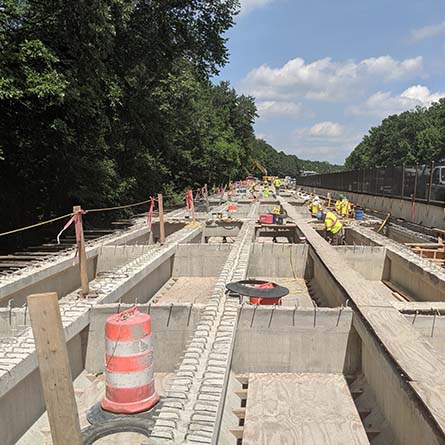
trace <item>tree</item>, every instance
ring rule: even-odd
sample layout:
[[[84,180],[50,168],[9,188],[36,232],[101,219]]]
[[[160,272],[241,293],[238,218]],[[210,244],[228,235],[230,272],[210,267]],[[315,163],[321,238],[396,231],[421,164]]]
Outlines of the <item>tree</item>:
[[[0,62],[0,214],[3,226],[19,226],[37,218],[42,218],[70,210],[71,206],[80,202],[84,207],[108,205],[147,197],[152,193],[171,188],[174,175],[171,170],[176,148],[169,133],[170,123],[165,121],[165,109],[158,93],[166,81],[176,82],[175,71],[182,61],[191,66],[196,84],[208,85],[209,76],[217,73],[228,57],[225,33],[233,24],[233,17],[239,7],[237,0],[195,0],[191,2],[172,0],[134,0],[128,3],[117,0],[80,0],[76,2],[43,2],[35,0],[5,0],[0,9],[0,48],[2,55]],[[220,146],[232,129],[221,126],[217,138]],[[189,170],[181,186],[195,183],[193,170]],[[184,101],[193,100],[182,95]]]
[[[398,115],[393,115],[383,120],[379,126],[371,128],[360,144],[355,148],[346,161],[345,166],[350,169],[400,165],[404,163],[411,164],[440,159],[445,156],[445,99],[441,99],[428,108],[418,107],[413,110],[404,112]]]

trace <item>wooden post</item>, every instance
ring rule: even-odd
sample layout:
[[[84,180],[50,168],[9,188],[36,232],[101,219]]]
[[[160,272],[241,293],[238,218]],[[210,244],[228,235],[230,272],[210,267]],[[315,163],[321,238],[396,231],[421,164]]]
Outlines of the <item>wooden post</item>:
[[[208,213],[210,209],[209,202],[208,191],[208,187],[206,183],[204,186],[205,199],[206,205],[206,210]]]
[[[158,194],[158,206],[159,210],[160,236],[160,242],[162,245],[165,241],[165,236],[164,217],[163,200],[163,196],[162,194]]]
[[[191,195],[191,210],[192,218],[192,222],[194,225],[196,221],[195,214],[195,206],[193,192],[192,190]]]
[[[76,227],[76,233],[77,245],[79,260],[80,275],[81,287],[81,296],[86,297],[89,293],[89,284],[87,266],[87,261],[85,247],[82,219],[81,206],[74,206],[73,211],[76,215],[76,219],[75,223]]]
[[[56,293],[32,294],[27,297],[28,306],[35,343],[44,398],[49,420],[52,438],[54,445],[83,445],[77,407],[75,398],[71,372],[63,327]]]

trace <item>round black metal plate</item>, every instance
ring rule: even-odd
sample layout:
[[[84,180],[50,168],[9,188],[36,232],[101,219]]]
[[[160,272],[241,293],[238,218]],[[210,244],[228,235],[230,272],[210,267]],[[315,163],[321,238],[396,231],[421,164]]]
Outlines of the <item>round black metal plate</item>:
[[[228,290],[239,295],[250,297],[269,298],[278,298],[283,297],[289,294],[289,289],[286,288],[275,283],[272,283],[274,287],[262,289],[254,287],[256,286],[268,283],[267,281],[257,280],[243,280],[237,282],[229,283],[225,286]]]

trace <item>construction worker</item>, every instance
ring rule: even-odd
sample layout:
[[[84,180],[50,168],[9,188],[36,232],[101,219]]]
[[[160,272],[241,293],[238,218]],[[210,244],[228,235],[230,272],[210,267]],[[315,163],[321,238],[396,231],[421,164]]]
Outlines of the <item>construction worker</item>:
[[[269,198],[270,194],[269,186],[266,184],[263,189],[263,197],[265,198]]]
[[[309,205],[309,210],[313,218],[316,218],[318,213],[322,211],[322,207],[321,202],[318,196],[316,194]]]
[[[338,245],[343,244],[344,234],[343,225],[339,217],[329,210],[328,212],[319,212],[317,215],[317,219],[324,222],[325,228],[325,238],[330,241],[334,245]]]
[[[280,215],[281,213],[281,207],[279,204],[278,206],[274,206],[271,213],[274,215]]]
[[[343,194],[339,194],[339,200],[338,198],[335,204],[335,209],[336,213],[340,215],[341,213],[341,206],[342,200],[344,197],[344,195]]]
[[[256,194],[255,196],[256,188],[256,183],[254,182],[250,185],[249,190],[249,191],[253,198],[256,199]]]
[[[341,216],[345,218],[348,217],[351,210],[351,205],[349,201],[346,196],[343,195],[343,198],[341,202],[341,213],[340,211]]]
[[[274,181],[275,192],[276,196],[279,196],[280,193],[281,181],[277,176]]]

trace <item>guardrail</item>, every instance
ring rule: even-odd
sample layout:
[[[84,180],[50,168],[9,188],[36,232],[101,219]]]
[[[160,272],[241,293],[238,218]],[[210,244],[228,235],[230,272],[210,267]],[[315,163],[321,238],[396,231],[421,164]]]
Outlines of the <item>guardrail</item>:
[[[445,162],[432,162],[418,163],[414,165],[407,165],[364,169],[297,177],[296,182],[297,186],[307,186],[342,191],[389,197],[395,197],[407,200],[430,203],[434,205],[445,206]]]

